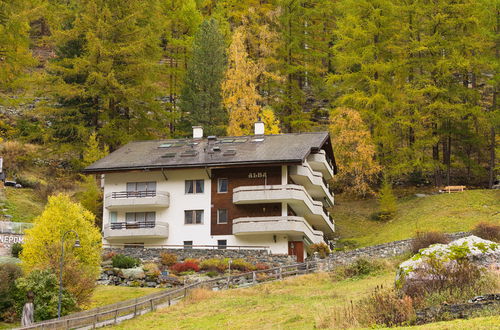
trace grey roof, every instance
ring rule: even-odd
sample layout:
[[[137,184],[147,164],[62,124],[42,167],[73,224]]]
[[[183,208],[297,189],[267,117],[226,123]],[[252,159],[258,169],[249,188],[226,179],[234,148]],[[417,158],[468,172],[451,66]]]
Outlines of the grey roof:
[[[199,139],[154,140],[131,142],[85,168],[84,173],[96,173],[112,171],[139,169],[200,167],[223,166],[251,164],[292,163],[302,162],[312,151],[324,148],[334,163],[329,135],[327,132],[316,132],[312,133],[297,133],[259,136],[219,137],[215,140]]]

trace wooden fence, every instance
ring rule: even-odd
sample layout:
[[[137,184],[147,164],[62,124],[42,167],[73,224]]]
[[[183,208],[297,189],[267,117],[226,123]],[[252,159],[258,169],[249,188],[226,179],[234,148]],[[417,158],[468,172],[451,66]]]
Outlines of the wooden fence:
[[[17,329],[53,329],[94,328],[118,323],[118,322],[135,317],[154,310],[159,307],[163,307],[170,306],[173,301],[186,297],[190,291],[197,288],[220,289],[254,285],[258,283],[270,281],[280,280],[287,277],[315,272],[318,268],[319,261],[309,261],[311,262],[300,263],[256,271],[216,278],[189,284],[179,288],[155,293],[138,298],[132,299],[109,305],[85,311],[72,314],[56,319],[38,322],[30,326],[19,328]]]

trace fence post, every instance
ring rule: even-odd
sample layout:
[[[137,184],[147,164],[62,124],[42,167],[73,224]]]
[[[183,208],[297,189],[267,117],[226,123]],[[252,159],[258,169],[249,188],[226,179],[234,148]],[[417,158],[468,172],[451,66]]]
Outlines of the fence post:
[[[115,309],[115,314],[114,321],[115,325],[117,323],[118,309],[119,308]]]
[[[97,312],[94,316],[93,321],[94,319],[93,325],[93,329],[96,329],[97,317]]]
[[[306,274],[309,273],[309,263],[307,260],[306,265]]]
[[[171,306],[171,297],[169,293],[168,298],[168,306]]]
[[[282,277],[282,266],[280,266],[279,269],[279,278],[281,281]]]
[[[134,319],[137,315],[137,304],[138,298],[135,299],[134,310]]]
[[[254,270],[252,273],[252,280],[255,285],[256,282],[256,274]]]
[[[151,306],[151,310],[153,313],[154,309],[154,304],[153,299],[150,300]]]

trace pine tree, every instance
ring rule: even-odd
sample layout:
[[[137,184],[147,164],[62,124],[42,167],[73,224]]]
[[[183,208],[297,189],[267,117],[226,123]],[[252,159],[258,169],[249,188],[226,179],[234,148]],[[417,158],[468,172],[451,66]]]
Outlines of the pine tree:
[[[379,192],[379,209],[378,218],[384,221],[393,218],[397,210],[397,201],[392,189],[392,186],[387,176],[384,176],[384,179],[382,183],[382,186]]]
[[[352,109],[346,108],[337,108],[331,112],[330,119],[330,131],[333,142],[335,155],[339,169],[338,174],[334,177],[336,189],[341,190],[351,195],[362,197],[373,193],[372,186],[378,175],[381,169],[380,165],[375,161],[375,148],[370,133],[358,112]]]
[[[90,130],[96,130],[103,141],[114,148],[131,139],[147,138],[165,134],[164,114],[158,101],[159,89],[157,83],[160,49],[159,6],[156,0],[145,3],[138,0],[127,1],[103,0],[80,2],[74,18],[54,32],[53,39],[57,47],[58,57],[49,67],[51,91],[61,105],[57,107],[51,106],[47,109],[52,124],[51,129],[52,135],[57,141],[74,143],[83,140]]]
[[[89,137],[84,150],[83,151],[83,156],[82,165],[87,166],[106,156],[109,152],[109,148],[106,144],[101,148],[95,132],[93,132]]]
[[[222,84],[223,103],[229,114],[229,118],[228,135],[234,136],[251,135],[253,128],[253,124],[257,121],[260,110],[258,103],[260,97],[256,90],[256,79],[258,75],[257,66],[249,58],[244,46],[245,38],[245,34],[243,28],[239,27],[233,35],[231,44],[229,48],[228,67],[225,75],[225,79]]]
[[[200,27],[194,38],[192,57],[188,64],[185,80],[180,102],[180,108],[187,118],[187,122],[191,125],[199,125],[204,127],[207,135],[224,135],[226,130],[227,120],[227,116],[222,106],[222,97],[221,84],[223,79],[226,66],[226,46],[222,35],[219,29],[218,22],[214,19],[210,19],[203,22]]]
[[[178,104],[181,92],[182,84],[185,74],[187,61],[191,54],[191,49],[194,35],[203,20],[202,15],[198,9],[195,0],[175,0],[162,2],[163,10],[163,22],[161,41],[163,52],[163,57],[161,69],[162,82],[166,87],[166,94],[164,99],[167,112],[168,127],[171,135],[184,135],[188,132],[183,132],[178,124],[181,117]]]
[[[29,25],[31,5],[29,1],[21,0],[16,1],[0,0],[0,104],[8,104],[11,100],[6,94],[11,94],[15,91],[24,87],[18,80],[27,73],[26,69],[34,64],[35,62],[29,49],[30,42],[29,35],[30,26]]]

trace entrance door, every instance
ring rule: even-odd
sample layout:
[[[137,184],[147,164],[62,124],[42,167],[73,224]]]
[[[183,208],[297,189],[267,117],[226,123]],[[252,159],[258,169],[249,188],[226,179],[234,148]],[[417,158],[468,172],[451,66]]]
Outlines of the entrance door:
[[[288,244],[288,254],[296,256],[297,262],[304,262],[304,246],[302,241],[289,241]]]

